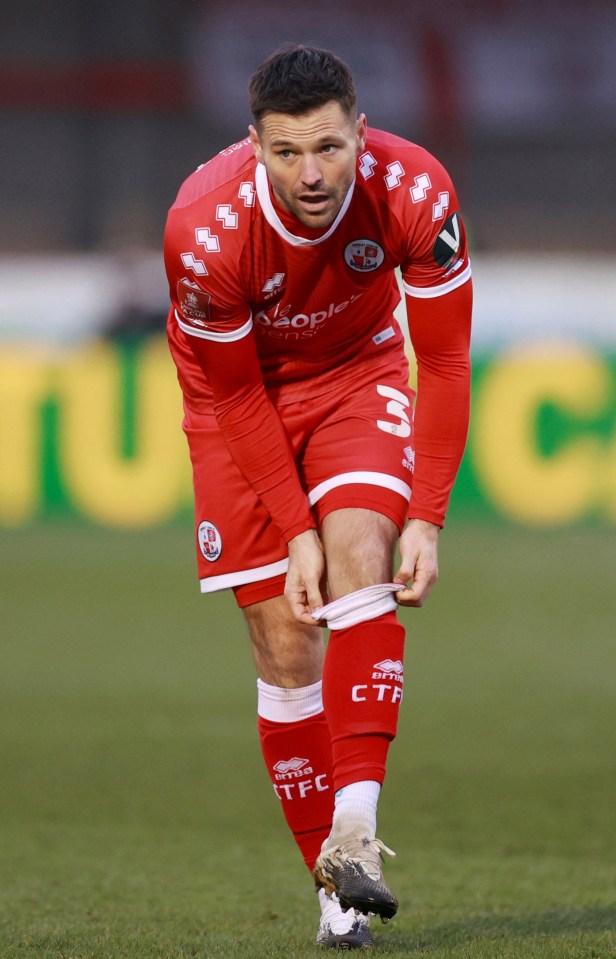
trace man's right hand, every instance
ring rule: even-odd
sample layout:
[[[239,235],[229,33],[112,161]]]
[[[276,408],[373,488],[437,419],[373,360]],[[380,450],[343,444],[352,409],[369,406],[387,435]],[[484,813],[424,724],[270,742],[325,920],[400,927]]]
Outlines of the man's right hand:
[[[307,625],[315,625],[316,621],[311,614],[312,610],[324,605],[321,590],[321,585],[325,572],[325,559],[323,549],[316,530],[310,529],[294,537],[288,542],[289,564],[284,593],[296,620]]]

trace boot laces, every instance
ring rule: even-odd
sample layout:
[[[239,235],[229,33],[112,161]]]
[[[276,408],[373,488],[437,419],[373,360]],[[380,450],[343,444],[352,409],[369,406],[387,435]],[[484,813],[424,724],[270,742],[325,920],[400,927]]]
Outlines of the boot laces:
[[[353,860],[370,878],[377,880],[381,878],[381,864],[384,859],[384,853],[393,857],[397,854],[377,838],[359,837],[350,840],[332,851],[337,859],[342,863]]]

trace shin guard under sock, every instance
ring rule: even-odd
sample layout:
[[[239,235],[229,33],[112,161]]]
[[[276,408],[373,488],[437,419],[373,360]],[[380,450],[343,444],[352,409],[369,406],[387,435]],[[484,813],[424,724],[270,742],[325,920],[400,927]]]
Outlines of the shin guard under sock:
[[[280,800],[287,823],[310,871],[331,828],[334,800],[332,777],[330,734],[321,703],[321,682],[301,689],[288,690],[270,686],[259,680],[259,706],[258,727],[263,756],[277,796]]]
[[[375,619],[331,632],[325,662],[323,677],[323,699],[332,745],[335,790],[361,780],[372,780],[383,784],[388,748],[396,734],[399,708],[402,697],[404,640],[406,632],[397,620],[395,612],[389,612]]]

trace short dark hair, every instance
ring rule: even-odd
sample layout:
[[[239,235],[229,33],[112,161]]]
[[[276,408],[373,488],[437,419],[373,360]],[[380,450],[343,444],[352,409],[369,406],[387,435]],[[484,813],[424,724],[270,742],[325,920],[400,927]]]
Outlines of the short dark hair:
[[[352,74],[346,63],[330,51],[315,47],[287,43],[276,50],[258,67],[249,83],[249,104],[252,115],[257,123],[267,111],[292,115],[301,115],[332,101],[337,101],[348,116],[356,110],[356,95]]]

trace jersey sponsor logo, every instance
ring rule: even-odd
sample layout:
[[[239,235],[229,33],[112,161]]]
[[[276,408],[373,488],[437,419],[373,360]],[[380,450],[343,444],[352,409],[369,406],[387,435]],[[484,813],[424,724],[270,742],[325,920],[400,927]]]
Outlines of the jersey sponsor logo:
[[[436,221],[442,218],[449,208],[450,196],[448,191],[439,192],[437,202],[433,203],[432,220]]]
[[[352,269],[359,272],[373,271],[379,268],[382,264],[384,260],[384,252],[381,246],[373,240],[367,239],[359,239],[350,242],[346,247],[344,253],[344,258],[347,265]]]
[[[222,550],[222,539],[219,531],[215,525],[206,520],[200,523],[198,530],[198,541],[201,552],[205,559],[209,562],[214,562],[220,557]]]
[[[177,285],[177,292],[178,304],[183,317],[192,324],[201,327],[206,327],[210,319],[210,308],[211,296],[203,291],[196,285],[186,278],[182,278]]]
[[[395,161],[387,166],[388,172],[384,179],[388,191],[400,186],[401,179],[405,176],[405,170],[399,161]]]
[[[377,165],[377,161],[373,155],[368,151],[365,151],[359,158],[359,171],[365,180],[374,175],[373,167]]]
[[[304,313],[291,314],[293,304],[288,304],[281,308],[280,303],[268,310],[262,310],[254,316],[253,321],[257,330],[274,338],[291,339],[304,339],[314,336],[328,319],[344,310],[363,295],[361,293],[352,295],[349,299],[338,304],[330,303],[327,309],[315,311],[310,314]]]
[[[426,172],[418,175],[414,179],[414,186],[409,188],[409,193],[414,204],[425,200],[428,192],[432,187],[431,181],[429,176]]]
[[[433,248],[433,256],[437,264],[445,268],[451,266],[459,251],[461,243],[461,236],[460,217],[457,212],[447,218],[442,229],[438,235]]]

